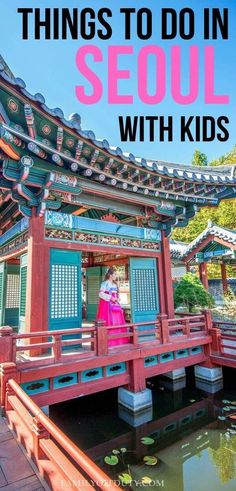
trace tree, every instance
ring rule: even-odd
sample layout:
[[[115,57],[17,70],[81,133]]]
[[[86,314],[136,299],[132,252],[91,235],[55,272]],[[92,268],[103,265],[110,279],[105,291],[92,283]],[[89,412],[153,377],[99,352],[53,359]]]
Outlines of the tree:
[[[208,220],[210,220],[216,225],[235,230],[236,228],[236,199],[222,200],[217,208],[201,208],[194,218],[190,221],[187,227],[181,228],[175,228],[171,237],[175,240],[188,243],[195,239],[208,225]],[[219,158],[209,163],[210,166],[227,165],[231,165],[236,164],[236,144],[231,151]],[[208,268],[209,278],[221,278],[220,268],[217,266],[209,264]],[[235,268],[228,266],[228,276],[235,277]],[[195,151],[194,155],[202,153],[198,151]],[[197,164],[193,155],[193,163]]]
[[[212,166],[225,165],[235,165],[236,163],[236,146],[235,144],[231,151],[217,159],[210,162],[211,167]]]
[[[208,219],[210,220],[216,225],[223,227],[230,228],[235,230],[236,202],[235,198],[222,201],[217,208],[201,208],[195,217],[189,223],[187,227],[181,228],[175,228],[172,238],[175,240],[179,240],[182,242],[190,242],[196,238],[207,226]],[[231,151],[217,160],[210,162],[210,165],[214,166],[217,165],[232,165],[236,164],[236,144]],[[194,154],[195,156],[196,152],[201,153],[197,149]]]
[[[192,161],[192,165],[197,166],[207,166],[208,164],[208,160],[206,154],[205,154],[198,150],[195,150],[194,154],[193,155]]]
[[[220,446],[216,450],[209,447],[209,454],[214,464],[217,468],[221,482],[224,484],[230,481],[233,481],[236,477],[235,455],[236,453],[236,436],[228,433],[229,434],[220,434]]]
[[[194,311],[194,307],[211,307],[215,304],[213,298],[210,294],[204,287],[200,281],[197,276],[196,276],[191,273],[186,273],[181,279],[174,291],[174,302],[176,308],[182,306],[186,307],[190,313]]]

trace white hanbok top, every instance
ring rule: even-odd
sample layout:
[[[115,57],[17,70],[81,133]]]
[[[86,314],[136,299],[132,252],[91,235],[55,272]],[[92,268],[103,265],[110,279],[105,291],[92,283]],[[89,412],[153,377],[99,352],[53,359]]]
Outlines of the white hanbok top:
[[[108,302],[111,300],[111,297],[113,293],[117,293],[118,288],[116,287],[118,286],[109,280],[106,280],[101,283],[99,294],[99,298],[100,298]],[[110,293],[107,293],[108,292]]]

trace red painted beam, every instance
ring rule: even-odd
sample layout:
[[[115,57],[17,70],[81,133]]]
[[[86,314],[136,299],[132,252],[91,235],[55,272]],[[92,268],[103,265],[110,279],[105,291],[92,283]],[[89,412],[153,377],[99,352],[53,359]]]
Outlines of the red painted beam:
[[[64,241],[60,242],[59,240],[55,241],[49,239],[45,239],[45,241],[50,248],[54,248],[67,250],[71,250],[91,252],[97,252],[113,254],[117,254],[129,256],[152,257],[160,257],[160,251],[143,250],[129,249],[122,247],[107,246],[101,245],[103,246],[92,244],[84,244],[72,242],[68,242]]]
[[[162,267],[162,278],[159,280],[163,282],[163,291],[162,296],[164,293],[165,299],[165,312],[169,318],[174,318],[174,298],[173,294],[172,273],[171,269],[172,265],[171,261],[170,250],[169,239],[165,235],[164,231],[162,231],[162,249],[161,253]]]
[[[236,358],[227,358],[223,356],[214,355],[210,355],[212,356],[210,357],[212,362],[217,365],[221,365],[233,368],[236,368]]]
[[[28,248],[28,246],[26,243],[23,247],[19,247],[8,253],[4,255],[0,256],[1,260],[1,262],[3,261],[7,261],[12,258],[19,257],[19,255],[23,254],[23,253],[27,252]]]
[[[34,380],[58,376],[63,374],[73,373],[105,366],[122,362],[123,361],[128,361],[140,358],[141,354],[140,349],[128,351],[101,357],[86,358],[86,359],[76,361],[60,363],[41,367],[33,368],[33,361],[31,368],[24,370],[24,364],[22,364],[19,371],[20,375],[20,383],[27,382]]]
[[[168,352],[175,351],[196,346],[201,346],[206,345],[210,343],[212,339],[211,336],[204,336],[206,337],[191,339],[187,339],[172,343],[171,342],[164,345],[159,345],[155,347],[149,346],[151,347],[143,347],[141,350],[141,356],[143,357],[152,356],[156,354],[159,354]],[[186,360],[188,358],[184,358],[183,360],[185,359]]]
[[[48,298],[49,276],[49,249],[44,237],[44,217],[38,217],[35,213],[30,220],[29,227],[28,252],[27,265],[27,286],[26,319],[25,330],[28,332],[43,331],[48,330]]]

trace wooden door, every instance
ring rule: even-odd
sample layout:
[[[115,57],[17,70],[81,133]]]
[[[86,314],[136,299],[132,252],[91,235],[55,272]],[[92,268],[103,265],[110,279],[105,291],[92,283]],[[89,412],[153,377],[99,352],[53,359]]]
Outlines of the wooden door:
[[[131,305],[131,316],[132,322],[138,323],[143,322],[154,321],[159,313],[159,301],[157,275],[157,260],[154,258],[139,258],[135,257],[130,259],[130,283]],[[141,325],[140,329],[147,329],[147,326],[143,327]]]
[[[99,266],[91,267],[86,269],[86,319],[93,322],[96,318],[97,310],[99,299],[99,292],[101,283],[104,279],[105,272],[107,268]]]
[[[6,292],[5,315],[5,324],[14,327],[18,327],[19,319],[19,303],[20,281],[20,265],[7,264],[7,280]]]
[[[52,249],[50,255],[50,270],[49,293],[49,328],[50,330],[81,327],[82,323],[82,308],[81,285],[81,251],[67,251],[56,249]]]
[[[5,325],[5,302],[6,282],[6,266],[5,262],[1,262],[3,263],[0,263],[0,324],[1,326]]]
[[[20,257],[20,291],[19,312],[19,332],[22,333],[25,331],[25,322],[26,302],[26,296],[27,276],[27,254],[25,254]]]

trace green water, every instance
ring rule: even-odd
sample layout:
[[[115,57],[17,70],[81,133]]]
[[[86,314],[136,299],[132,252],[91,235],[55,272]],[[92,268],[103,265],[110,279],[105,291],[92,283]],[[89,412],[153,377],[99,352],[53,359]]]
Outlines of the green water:
[[[163,379],[157,378],[150,381],[153,395],[153,420],[134,429],[118,417],[117,398],[117,391],[113,390],[67,402],[50,408],[50,416],[69,437],[76,443],[114,480],[123,480],[124,489],[163,489],[169,491],[236,491],[236,420],[230,418],[236,411],[236,393],[233,369],[226,369],[224,375],[224,389],[213,396],[195,389],[192,371],[188,369],[187,388],[173,392],[163,387]],[[152,440],[143,440],[146,436]]]

